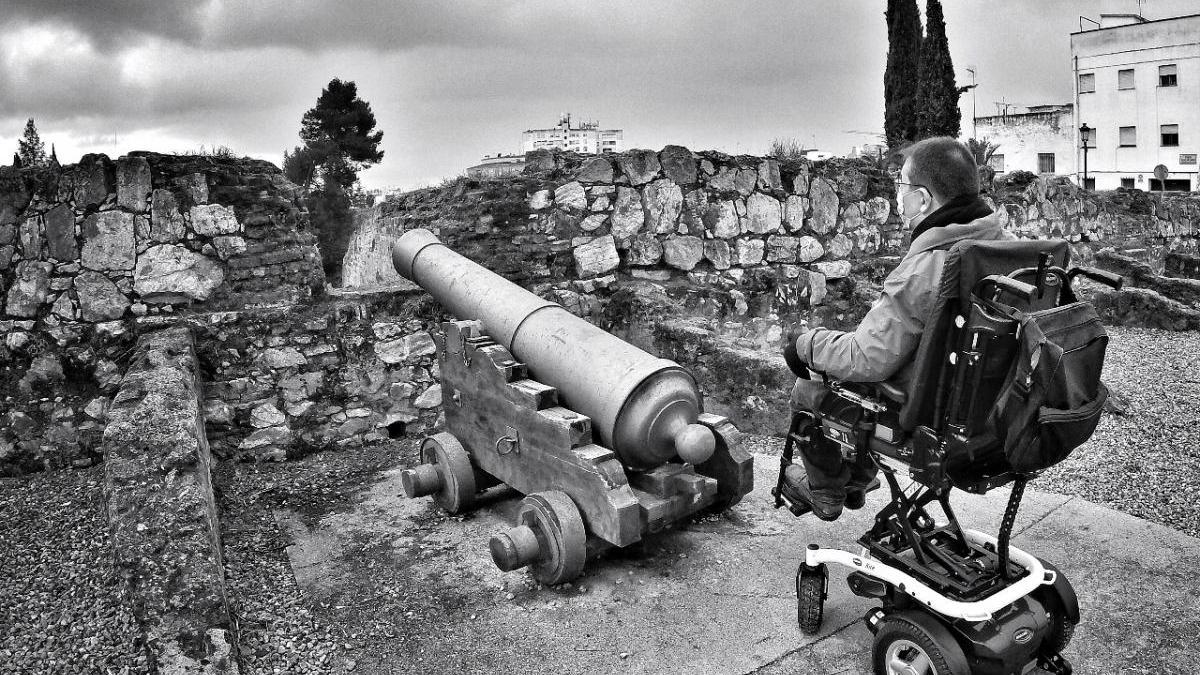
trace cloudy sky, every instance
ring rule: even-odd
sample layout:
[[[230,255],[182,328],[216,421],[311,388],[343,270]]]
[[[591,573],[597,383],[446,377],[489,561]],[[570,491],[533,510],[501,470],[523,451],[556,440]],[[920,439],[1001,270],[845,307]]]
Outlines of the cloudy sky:
[[[523,129],[552,126],[562,111],[624,130],[627,147],[660,148],[667,143],[761,155],[775,137],[792,137],[840,154],[882,132],[882,78],[886,57],[885,0],[724,0],[507,1],[335,0],[0,0],[0,162],[15,150],[26,119],[33,116],[47,146],[53,142],[64,165],[91,151],[117,156],[138,149],[178,152],[221,146],[279,163],[283,150],[297,145],[300,119],[332,77],[354,80],[384,132],[385,161],[361,175],[366,187],[419,187],[459,173],[485,154],[517,151]],[[978,115],[990,114],[1001,99],[1021,105],[1070,102],[1069,32],[1079,30],[1079,17],[1139,10],[1137,0],[943,0],[951,53],[962,83],[971,82],[966,67],[976,66]],[[1200,11],[1198,0],[1145,0],[1142,12],[1151,20]],[[965,96],[964,124],[969,122],[971,96]]]

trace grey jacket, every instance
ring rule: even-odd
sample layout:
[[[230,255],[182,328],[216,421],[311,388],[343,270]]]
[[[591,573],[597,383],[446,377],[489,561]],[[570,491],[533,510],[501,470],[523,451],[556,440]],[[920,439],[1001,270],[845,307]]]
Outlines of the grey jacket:
[[[912,360],[921,338],[927,317],[933,312],[948,247],[962,240],[995,240],[1016,238],[1001,227],[996,213],[966,224],[953,224],[929,229],[914,240],[904,258],[885,280],[881,294],[855,331],[849,332],[818,328],[801,335],[797,340],[797,354],[814,370],[824,372],[829,378],[839,381],[868,382],[890,381],[902,387],[908,384]]]

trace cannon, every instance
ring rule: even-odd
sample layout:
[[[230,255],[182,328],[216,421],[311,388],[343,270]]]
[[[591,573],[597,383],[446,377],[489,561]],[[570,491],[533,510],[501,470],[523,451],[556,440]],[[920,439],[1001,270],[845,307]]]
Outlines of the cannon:
[[[502,483],[524,494],[514,526],[493,536],[488,544],[493,560],[504,572],[528,566],[536,580],[550,585],[570,581],[582,572],[589,554],[611,547],[626,547],[697,513],[729,508],[753,488],[752,458],[740,444],[740,433],[726,418],[704,412],[694,378],[677,363],[651,355],[452,251],[427,230],[414,229],[401,236],[391,248],[397,272],[427,290],[456,320],[444,321],[435,336],[447,430],[424,439],[420,450],[422,464],[401,473],[402,485],[408,497],[430,496],[449,514],[469,510],[480,490]]]

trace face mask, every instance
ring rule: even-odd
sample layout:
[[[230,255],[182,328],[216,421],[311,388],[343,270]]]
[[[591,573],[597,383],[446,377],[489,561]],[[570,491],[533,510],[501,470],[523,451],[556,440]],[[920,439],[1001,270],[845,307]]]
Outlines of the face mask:
[[[911,194],[920,192],[923,188],[916,188],[898,197],[898,212],[906,228],[911,227],[911,221],[921,215],[927,210],[929,205],[927,201],[923,200],[920,209],[914,214],[910,216],[905,214],[905,200]]]

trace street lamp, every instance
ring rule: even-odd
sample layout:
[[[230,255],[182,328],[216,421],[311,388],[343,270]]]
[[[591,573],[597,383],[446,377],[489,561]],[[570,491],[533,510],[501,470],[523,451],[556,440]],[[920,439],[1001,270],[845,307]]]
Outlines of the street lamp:
[[[1088,172],[1087,155],[1093,130],[1085,122],[1079,129],[1080,136],[1082,144],[1083,156],[1083,188],[1087,190],[1088,178]]]

